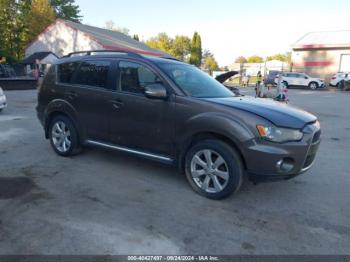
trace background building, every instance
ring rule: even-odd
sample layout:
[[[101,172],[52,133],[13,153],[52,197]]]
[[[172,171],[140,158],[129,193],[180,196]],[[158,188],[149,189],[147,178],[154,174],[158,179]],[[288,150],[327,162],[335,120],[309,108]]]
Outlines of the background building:
[[[262,75],[266,75],[271,71],[288,71],[290,70],[290,66],[287,62],[283,62],[278,60],[272,60],[267,62],[259,63],[243,63],[245,64],[238,63],[234,63],[227,66],[228,70],[233,71],[243,71],[244,75],[256,76],[259,71],[260,71]]]
[[[38,35],[38,37],[28,45],[25,51],[25,56],[28,57],[38,52],[51,52],[59,57],[75,51],[98,50],[102,50],[106,49],[111,50],[119,50],[132,51],[148,55],[165,55],[161,51],[150,48],[143,43],[135,40],[129,36],[119,32],[95,27],[60,19],[57,19],[54,23],[47,27],[45,31]]]
[[[292,54],[292,71],[304,72],[312,76],[325,78],[327,82],[334,73],[350,71],[350,30],[345,31],[336,31],[314,32],[307,33],[294,44],[292,46],[293,51]]]

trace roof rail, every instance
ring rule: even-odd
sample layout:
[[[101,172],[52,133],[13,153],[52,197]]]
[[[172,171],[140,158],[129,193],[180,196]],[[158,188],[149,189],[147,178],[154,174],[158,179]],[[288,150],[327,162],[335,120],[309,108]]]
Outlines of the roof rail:
[[[67,55],[62,57],[63,58],[67,58],[71,57],[75,55],[83,55],[90,56],[94,54],[95,53],[116,53],[125,54],[132,57],[142,58],[142,55],[139,54],[135,52],[123,50],[90,50],[88,51],[82,51],[72,52]]]

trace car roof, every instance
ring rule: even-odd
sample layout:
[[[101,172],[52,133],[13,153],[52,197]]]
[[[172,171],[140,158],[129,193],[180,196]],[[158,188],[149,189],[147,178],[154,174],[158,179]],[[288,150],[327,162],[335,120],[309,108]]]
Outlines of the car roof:
[[[109,59],[118,58],[130,58],[134,60],[150,62],[156,64],[166,63],[183,64],[187,64],[183,62],[171,57],[159,57],[144,55],[133,54],[125,53],[106,54],[100,53],[102,54],[86,55],[75,55],[68,57],[69,56],[63,57],[61,58],[56,61],[55,64],[60,64],[70,62],[77,62],[89,60]]]

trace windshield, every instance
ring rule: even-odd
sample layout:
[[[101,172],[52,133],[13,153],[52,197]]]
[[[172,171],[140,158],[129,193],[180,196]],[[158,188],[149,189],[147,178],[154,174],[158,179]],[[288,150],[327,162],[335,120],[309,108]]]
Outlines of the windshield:
[[[200,98],[230,97],[235,96],[231,91],[217,81],[211,77],[206,73],[193,66],[188,65],[184,64],[166,63],[160,63],[159,66],[188,96]]]

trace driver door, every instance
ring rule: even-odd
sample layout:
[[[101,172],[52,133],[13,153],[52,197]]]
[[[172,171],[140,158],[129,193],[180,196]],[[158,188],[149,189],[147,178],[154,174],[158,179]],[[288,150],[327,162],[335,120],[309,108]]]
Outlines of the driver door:
[[[117,91],[114,95],[115,106],[111,115],[111,138],[113,143],[122,146],[141,151],[166,155],[172,155],[174,132],[174,104],[170,95],[168,99],[153,99],[147,98],[144,94],[144,87],[149,84],[160,83],[164,84],[160,77],[151,68],[144,64],[128,61],[120,61],[118,65],[117,82]]]

